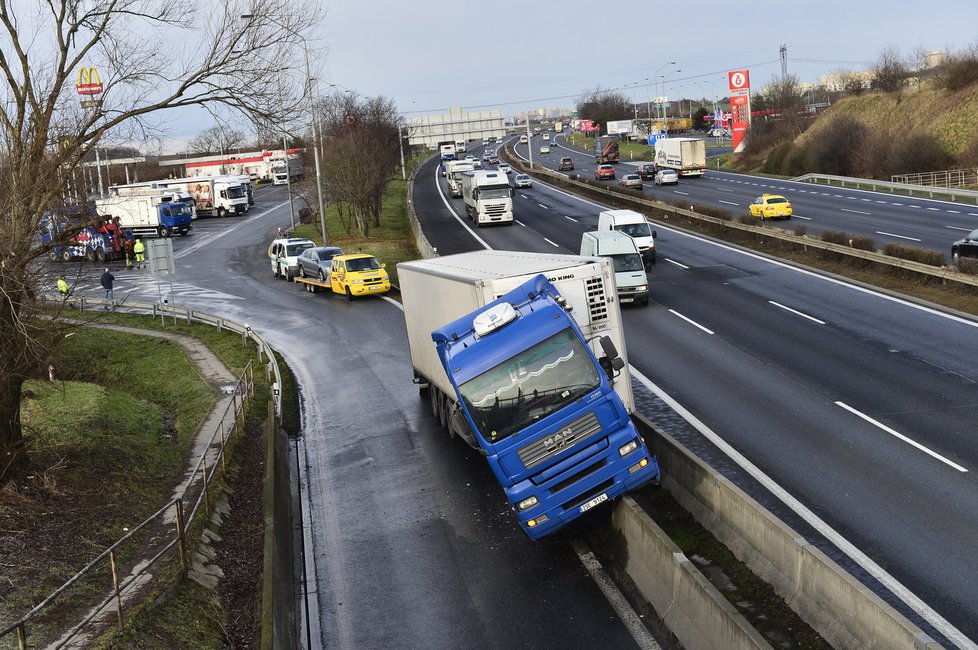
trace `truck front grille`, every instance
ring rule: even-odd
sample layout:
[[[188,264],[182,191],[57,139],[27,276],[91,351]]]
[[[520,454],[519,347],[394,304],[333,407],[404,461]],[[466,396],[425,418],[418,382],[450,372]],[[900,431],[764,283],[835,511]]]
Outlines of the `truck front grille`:
[[[600,277],[591,277],[586,282],[586,289],[589,309],[592,325],[608,319],[608,308],[603,279]]]
[[[600,433],[601,429],[599,421],[592,411],[575,420],[558,431],[553,432],[519,450],[518,455],[526,468],[531,469],[564,451],[577,446]]]
[[[501,217],[505,213],[506,209],[506,205],[489,205],[485,207],[485,212],[488,216],[493,217]]]

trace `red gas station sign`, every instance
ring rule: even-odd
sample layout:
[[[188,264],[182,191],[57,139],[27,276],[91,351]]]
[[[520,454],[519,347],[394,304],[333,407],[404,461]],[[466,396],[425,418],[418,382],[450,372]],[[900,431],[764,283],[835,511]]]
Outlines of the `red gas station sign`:
[[[750,103],[749,70],[737,70],[728,73],[729,90],[731,106],[731,128],[734,152],[741,152],[744,147],[743,141],[749,127],[751,118]]]

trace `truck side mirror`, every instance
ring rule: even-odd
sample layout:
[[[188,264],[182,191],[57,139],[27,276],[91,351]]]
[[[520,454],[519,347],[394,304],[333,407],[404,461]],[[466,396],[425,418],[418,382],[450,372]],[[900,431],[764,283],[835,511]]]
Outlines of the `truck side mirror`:
[[[515,196],[515,188],[510,187],[510,195],[511,197]]]
[[[607,336],[602,336],[599,341],[605,356],[599,358],[599,364],[611,380],[624,368],[625,362],[619,355],[613,341]]]
[[[653,230],[652,233],[652,237],[654,238],[658,238],[657,231]]]
[[[451,409],[448,425],[454,433],[458,435],[471,447],[480,451],[484,456],[488,456],[488,451],[482,449],[478,443],[459,402],[455,402]]]

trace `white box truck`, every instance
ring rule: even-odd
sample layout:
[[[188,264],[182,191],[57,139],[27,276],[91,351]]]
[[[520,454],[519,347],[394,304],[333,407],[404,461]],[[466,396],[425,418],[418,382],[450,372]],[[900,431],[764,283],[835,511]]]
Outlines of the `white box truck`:
[[[98,215],[107,218],[117,218],[119,228],[132,230],[136,234],[153,234],[164,238],[176,233],[186,235],[192,228],[191,210],[188,204],[172,200],[166,196],[119,196],[96,200],[95,207]]]
[[[217,176],[199,176],[165,180],[166,187],[182,189],[190,194],[193,198],[198,216],[215,216],[223,218],[229,215],[243,215],[248,209],[248,200],[246,191],[237,177]]]
[[[525,533],[534,540],[549,534],[601,502],[611,500],[658,475],[658,465],[629,420],[633,402],[621,317],[616,299],[612,267],[607,259],[525,252],[487,250],[401,263],[397,266],[415,382],[428,394],[433,413],[451,436],[459,436],[485,456]]]
[[[649,300],[648,280],[641,255],[633,238],[621,232],[613,230],[609,231],[586,232],[582,234],[581,256],[600,256],[610,258],[613,264],[615,281],[619,302],[635,302],[643,306],[648,304]]]
[[[676,171],[679,176],[700,176],[704,174],[706,167],[705,141],[697,138],[661,138],[656,140],[654,161],[657,169],[671,169]]]
[[[512,224],[514,219],[512,198],[513,192],[505,172],[488,170],[476,170],[463,173],[462,178],[462,193],[467,216],[471,219],[476,227],[491,223],[503,223]]]
[[[473,162],[465,160],[451,160],[445,162],[446,170],[446,180],[452,197],[462,197],[462,178],[465,172],[470,172],[475,170],[475,166]]]

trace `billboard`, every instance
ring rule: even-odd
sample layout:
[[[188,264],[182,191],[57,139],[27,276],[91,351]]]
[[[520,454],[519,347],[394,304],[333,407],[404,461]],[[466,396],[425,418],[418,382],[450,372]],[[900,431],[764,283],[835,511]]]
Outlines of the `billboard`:
[[[629,134],[633,131],[632,126],[632,120],[619,120],[617,121],[611,121],[607,122],[607,126],[606,133],[610,135],[616,135]]]
[[[598,126],[594,125],[592,121],[587,119],[583,119],[579,121],[578,127],[579,131],[587,133],[588,132],[598,130]]]
[[[743,151],[744,145],[743,141],[750,124],[751,111],[750,104],[749,70],[736,70],[728,73],[729,88],[731,108],[731,126],[733,150],[735,153]]]

